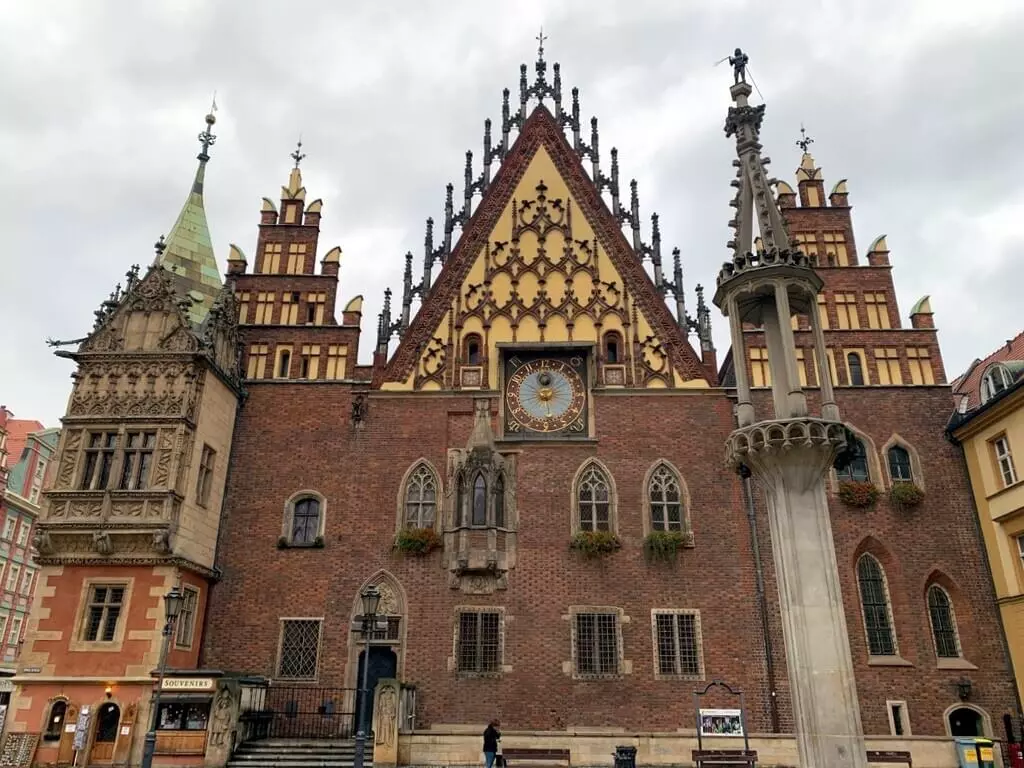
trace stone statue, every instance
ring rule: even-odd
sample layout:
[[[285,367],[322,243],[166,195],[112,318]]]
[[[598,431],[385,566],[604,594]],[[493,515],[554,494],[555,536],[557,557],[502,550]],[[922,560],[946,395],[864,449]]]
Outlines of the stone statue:
[[[733,56],[729,57],[728,61],[733,66],[734,72],[734,84],[746,83],[746,69],[749,58],[740,48],[736,48]]]
[[[397,711],[397,700],[395,688],[389,685],[381,690],[377,707],[376,743],[389,747],[393,744]]]
[[[221,689],[214,705],[211,727],[211,744],[215,746],[224,746],[225,737],[230,728],[232,716],[232,698],[231,693],[226,687]]]

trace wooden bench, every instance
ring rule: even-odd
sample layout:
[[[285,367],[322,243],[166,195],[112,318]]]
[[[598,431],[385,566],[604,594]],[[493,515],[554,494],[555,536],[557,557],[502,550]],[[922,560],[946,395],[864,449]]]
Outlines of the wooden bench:
[[[520,762],[528,762],[536,765],[559,766],[570,766],[570,750],[566,749],[540,748],[503,748],[501,756],[504,761],[508,761],[513,767]]]
[[[867,750],[867,763],[890,763],[905,764],[909,767],[912,768],[912,759],[910,751],[878,750]]]
[[[751,768],[757,765],[757,752],[753,750],[692,750],[691,758],[697,768],[728,767],[736,768],[747,767]]]

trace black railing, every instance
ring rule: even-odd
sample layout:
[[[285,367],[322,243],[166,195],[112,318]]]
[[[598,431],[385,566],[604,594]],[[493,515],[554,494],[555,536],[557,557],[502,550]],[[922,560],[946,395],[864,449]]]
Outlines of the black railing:
[[[302,739],[346,739],[354,737],[356,689],[288,686],[271,686],[260,691],[251,703],[251,708],[241,714],[241,720],[246,723],[249,739],[279,738]]]

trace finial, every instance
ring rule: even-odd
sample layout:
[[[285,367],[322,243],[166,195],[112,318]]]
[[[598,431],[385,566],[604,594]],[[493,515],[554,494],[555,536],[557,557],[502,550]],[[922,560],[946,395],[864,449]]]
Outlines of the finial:
[[[165,236],[162,234],[154,245],[154,248],[158,258],[162,255],[166,248],[165,240]]]
[[[201,145],[201,152],[196,158],[204,162],[209,160],[208,149],[216,142],[216,137],[211,131],[212,126],[215,124],[216,120],[214,113],[217,109],[216,100],[216,93],[214,93],[210,111],[205,117],[206,127],[197,137]]]
[[[305,158],[306,154],[301,152],[302,144],[302,138],[300,134],[295,151],[289,155],[295,162],[294,168],[298,170],[301,160]]]
[[[814,139],[806,135],[806,132],[803,124],[801,123],[800,131],[801,135],[801,139],[795,142],[796,146],[800,147],[803,153],[807,155],[809,146],[814,143]]]
[[[534,38],[539,42],[538,49],[538,60],[543,62],[544,52],[544,43],[548,38],[548,36],[545,36],[543,32],[543,27],[541,26],[539,34]]]

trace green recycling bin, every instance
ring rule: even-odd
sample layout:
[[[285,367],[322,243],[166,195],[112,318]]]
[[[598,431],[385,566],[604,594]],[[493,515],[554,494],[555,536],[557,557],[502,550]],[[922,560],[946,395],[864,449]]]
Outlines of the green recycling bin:
[[[995,768],[993,742],[988,739],[976,737],[961,737],[955,739],[960,768]]]

